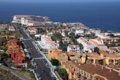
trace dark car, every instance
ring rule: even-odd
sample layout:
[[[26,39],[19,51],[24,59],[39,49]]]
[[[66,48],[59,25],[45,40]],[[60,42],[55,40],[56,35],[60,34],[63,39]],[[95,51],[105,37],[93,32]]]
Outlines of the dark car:
[[[46,72],[44,71],[46,70],[41,70],[42,73]]]

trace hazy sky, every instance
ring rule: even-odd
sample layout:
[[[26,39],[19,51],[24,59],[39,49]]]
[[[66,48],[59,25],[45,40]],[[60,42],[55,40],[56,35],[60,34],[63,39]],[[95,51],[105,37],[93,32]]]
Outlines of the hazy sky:
[[[2,2],[85,2],[98,1],[120,1],[120,0],[0,0]]]

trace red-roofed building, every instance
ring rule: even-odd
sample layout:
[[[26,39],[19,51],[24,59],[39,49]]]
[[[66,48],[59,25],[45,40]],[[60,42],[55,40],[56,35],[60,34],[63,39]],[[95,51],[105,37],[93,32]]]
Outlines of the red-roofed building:
[[[73,52],[80,53],[80,49],[79,45],[69,45],[67,48],[67,52]]]
[[[67,42],[68,44],[70,42],[70,38],[68,37],[63,37],[62,40],[63,43]]]
[[[7,24],[0,24],[0,30],[3,30],[7,28]]]
[[[6,53],[11,55],[12,61],[14,64],[23,65],[25,65],[27,62],[25,58],[25,55],[23,50],[21,46],[21,45],[16,44],[18,43],[18,40],[11,40],[7,42],[8,50],[7,49]]]
[[[91,53],[92,52],[94,51],[94,46],[88,41],[84,38],[83,37],[79,37],[77,40],[77,42],[82,44],[83,46],[83,51],[87,51]]]
[[[15,28],[13,26],[9,26],[9,31],[15,31]]]

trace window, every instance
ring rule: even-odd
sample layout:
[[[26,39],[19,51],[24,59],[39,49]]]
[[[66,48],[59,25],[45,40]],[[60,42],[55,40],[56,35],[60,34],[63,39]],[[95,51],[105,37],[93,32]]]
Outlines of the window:
[[[83,71],[81,71],[81,74],[83,74]]]
[[[87,73],[87,77],[89,77],[89,73]]]
[[[92,79],[92,75],[90,75],[91,80]]]
[[[86,72],[84,72],[84,76],[86,76]]]
[[[80,68],[79,70],[79,74],[81,72]]]

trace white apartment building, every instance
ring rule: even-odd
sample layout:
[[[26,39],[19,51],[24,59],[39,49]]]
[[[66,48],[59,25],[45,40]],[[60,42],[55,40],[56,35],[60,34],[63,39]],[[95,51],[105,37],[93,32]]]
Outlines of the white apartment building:
[[[97,40],[98,39],[90,39],[89,42],[95,46],[93,47],[97,47],[101,50],[107,50],[108,49],[106,45],[102,42]]]
[[[107,36],[101,33],[96,33],[95,35],[99,38],[109,38],[109,36]]]
[[[36,28],[32,27],[28,27],[28,30],[30,34],[37,34],[38,30]]]
[[[7,24],[0,24],[0,30],[3,30],[7,28]]]
[[[13,26],[9,26],[9,31],[15,31],[15,28]]]
[[[79,45],[69,45],[67,48],[67,52],[73,52],[80,53],[80,49]]]
[[[85,26],[81,23],[64,23],[61,25],[65,26],[72,27],[81,27]]]
[[[59,22],[55,22],[53,23],[55,27],[56,26],[60,27],[61,25],[61,23]]]
[[[62,40],[63,43],[67,42],[68,44],[70,42],[70,38],[68,37],[63,37]]]
[[[27,26],[42,26],[42,23],[40,22],[29,21],[27,24]]]
[[[82,44],[83,46],[83,50],[84,52],[87,51],[91,53],[94,51],[94,46],[88,41],[82,37],[81,37],[77,39],[77,42]]]
[[[102,31],[98,29],[89,29],[90,32],[95,33],[100,33]]]
[[[51,38],[47,35],[41,35],[41,41],[42,45],[46,47],[46,49],[55,48],[59,48],[59,44],[58,44],[51,40]]]
[[[65,32],[61,32],[61,35],[65,37],[65,35],[66,37]]]
[[[29,21],[41,22],[45,22],[50,20],[49,19],[48,17],[37,16],[31,15],[14,15],[13,17],[13,21],[11,22],[16,23],[20,23],[24,25],[27,25]]]
[[[75,34],[75,35],[79,35],[83,36],[84,34],[84,30],[82,29],[76,29]]]

